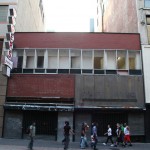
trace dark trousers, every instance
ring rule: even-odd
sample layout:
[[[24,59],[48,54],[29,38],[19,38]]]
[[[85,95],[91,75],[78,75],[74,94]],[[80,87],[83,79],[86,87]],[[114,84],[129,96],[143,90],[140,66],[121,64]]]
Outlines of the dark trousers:
[[[28,147],[30,150],[34,149],[33,148],[33,144],[34,140],[32,136],[30,136],[30,141]]]
[[[93,145],[94,150],[96,150],[96,148],[98,140],[99,139],[95,138],[95,141]]]
[[[69,145],[70,140],[69,135],[65,135],[64,148],[64,150],[67,150]]]
[[[114,143],[112,139],[112,136],[107,136],[106,144],[107,144],[109,140],[110,140],[112,144]]]

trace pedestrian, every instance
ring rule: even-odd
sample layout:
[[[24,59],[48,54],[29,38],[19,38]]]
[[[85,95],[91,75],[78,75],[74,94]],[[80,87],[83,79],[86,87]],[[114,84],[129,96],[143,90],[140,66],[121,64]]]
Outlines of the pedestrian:
[[[69,121],[66,121],[65,123],[64,130],[64,134],[65,138],[64,143],[64,150],[67,150],[69,145],[70,139],[70,133],[74,134],[74,133],[71,128],[69,124]]]
[[[129,143],[129,146],[132,146],[130,136],[130,130],[129,126],[126,126],[124,129],[124,136],[125,134],[124,138],[124,142],[127,146],[127,143]]]
[[[112,144],[110,145],[113,146],[114,146],[114,143],[112,139],[112,130],[110,126],[111,125],[108,125],[108,129],[106,133],[103,135],[107,135],[107,139],[105,143],[103,143],[103,145],[107,145],[108,141],[110,140]]]
[[[30,141],[28,145],[28,148],[31,150],[33,149],[34,138],[36,133],[36,126],[34,125],[36,125],[34,121],[30,126],[29,129],[29,133]]]
[[[83,149],[86,147],[88,147],[87,139],[86,134],[87,130],[88,132],[89,127],[87,123],[83,122],[81,128],[81,137],[80,144],[80,148]]]
[[[64,139],[63,137],[62,144],[64,144],[65,140],[65,134],[63,130]],[[67,122],[66,120],[64,126],[65,127],[67,123]]]
[[[96,142],[93,143],[93,149],[96,150],[98,149],[96,148],[98,140],[97,131],[98,124],[95,122],[93,122],[92,125],[93,126],[92,129],[92,135],[94,139],[92,139]]]
[[[123,136],[124,134],[119,123],[117,123],[116,126],[117,126],[116,133],[117,136],[115,145],[113,146],[117,147],[119,144],[120,142],[124,148],[125,146],[123,139]]]

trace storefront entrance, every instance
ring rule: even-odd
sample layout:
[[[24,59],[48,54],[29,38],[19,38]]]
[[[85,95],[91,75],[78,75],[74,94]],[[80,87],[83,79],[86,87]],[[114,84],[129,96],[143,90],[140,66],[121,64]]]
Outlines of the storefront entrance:
[[[46,138],[48,139],[57,140],[57,123],[58,113],[56,112],[40,111],[35,111],[31,110],[33,111],[24,111],[23,116],[23,137],[25,138],[27,134],[26,131],[26,130],[31,123],[32,125],[32,122],[36,122],[36,137],[42,139],[46,139]]]

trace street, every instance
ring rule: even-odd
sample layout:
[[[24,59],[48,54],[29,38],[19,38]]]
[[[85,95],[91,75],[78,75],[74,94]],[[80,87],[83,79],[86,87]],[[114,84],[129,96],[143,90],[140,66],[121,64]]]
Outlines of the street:
[[[25,150],[29,149],[27,147],[29,140],[25,139],[7,139],[1,138],[0,141],[0,150]],[[33,150],[63,150],[63,146],[62,143],[53,141],[45,140],[41,140],[37,139],[36,141],[35,139]],[[121,150],[125,149],[132,150],[149,150],[150,148],[150,143],[133,143],[133,145],[132,147],[126,146],[126,148],[120,147],[122,146],[116,147],[111,147],[109,143],[107,146],[105,146],[101,143],[97,143],[99,144],[97,146],[98,150]],[[79,143],[77,142],[71,142],[70,145],[69,150],[82,150],[79,147]],[[87,150],[91,150],[91,147],[88,147]]]

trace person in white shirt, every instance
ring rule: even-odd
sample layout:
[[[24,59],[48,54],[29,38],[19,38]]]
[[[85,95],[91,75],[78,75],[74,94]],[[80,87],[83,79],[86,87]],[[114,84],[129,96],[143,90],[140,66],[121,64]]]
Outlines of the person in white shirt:
[[[106,133],[103,135],[107,135],[107,139],[105,143],[103,143],[103,145],[107,145],[108,141],[110,140],[112,144],[110,145],[113,146],[114,146],[114,143],[112,139],[112,130],[110,126],[111,125],[108,125],[108,129]]]
[[[29,127],[30,131],[29,133],[30,141],[28,147],[30,150],[34,149],[33,148],[33,144],[36,131],[35,122],[33,122],[31,126],[30,124],[30,129]]]
[[[130,136],[130,130],[129,126],[126,126],[124,129],[124,142],[125,144],[129,143],[129,146],[132,146]]]

